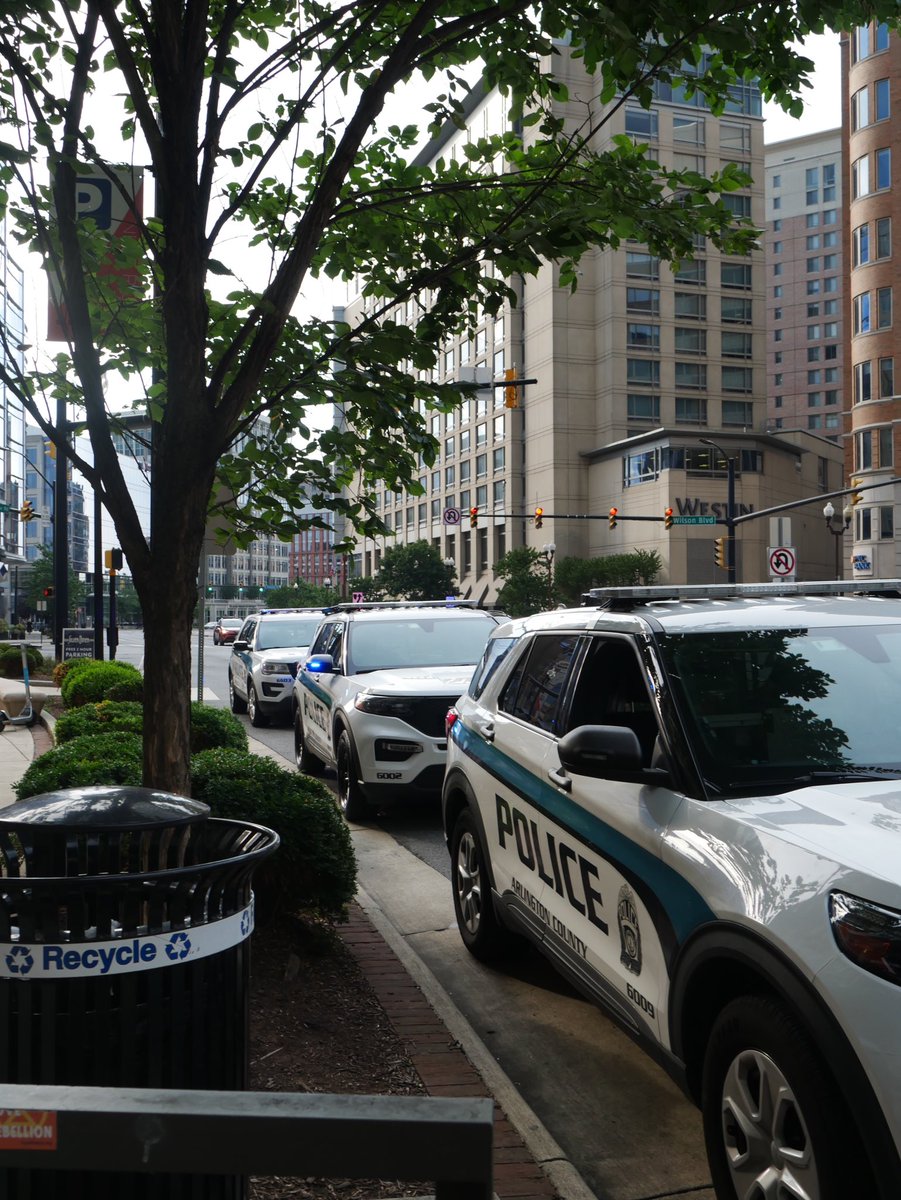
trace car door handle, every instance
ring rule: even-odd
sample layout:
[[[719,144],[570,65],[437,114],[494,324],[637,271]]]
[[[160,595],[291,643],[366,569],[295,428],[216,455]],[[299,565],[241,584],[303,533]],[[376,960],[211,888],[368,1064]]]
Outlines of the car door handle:
[[[561,769],[550,769],[547,773],[550,780],[563,790],[569,792],[572,788],[572,779]]]
[[[475,729],[485,740],[490,742],[494,740],[495,732],[494,722],[481,722],[477,721],[473,723]]]

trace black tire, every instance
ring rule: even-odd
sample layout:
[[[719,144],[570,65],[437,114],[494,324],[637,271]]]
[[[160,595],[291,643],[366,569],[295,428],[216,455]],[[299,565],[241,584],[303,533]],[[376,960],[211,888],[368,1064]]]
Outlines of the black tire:
[[[247,709],[246,701],[237,695],[234,685],[233,676],[229,674],[228,682],[230,707],[232,712],[238,714],[246,713]]]
[[[474,957],[483,962],[492,962],[504,957],[521,944],[521,940],[500,923],[494,909],[486,857],[477,824],[469,808],[461,811],[454,826],[450,843],[453,900],[460,934],[465,946]]]
[[[253,683],[248,683],[247,703],[246,707],[250,722],[253,727],[267,727],[269,724],[269,718],[262,712],[256,692]]]
[[[213,636],[213,644],[218,646],[219,644],[219,638],[218,634],[214,631]]]
[[[729,1003],[715,1022],[708,1042],[703,1069],[702,1112],[708,1159],[717,1200],[735,1200],[739,1197],[773,1195],[808,1196],[815,1200],[840,1200],[873,1194],[866,1182],[867,1171],[849,1112],[818,1050],[799,1020],[778,999],[748,994]]]
[[[297,769],[302,773],[314,776],[322,775],[324,768],[324,763],[309,750],[305,738],[301,713],[299,706],[294,713],[294,736],[295,758]]]
[[[342,730],[339,737],[336,752],[336,764],[338,788],[338,802],[345,819],[350,822],[366,821],[370,814],[370,808],[360,786],[356,755],[348,730]]]

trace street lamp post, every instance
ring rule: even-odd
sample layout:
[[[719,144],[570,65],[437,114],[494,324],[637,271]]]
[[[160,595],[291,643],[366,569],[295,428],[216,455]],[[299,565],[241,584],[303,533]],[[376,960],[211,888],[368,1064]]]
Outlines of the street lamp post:
[[[735,526],[736,509],[735,496],[735,457],[728,455],[713,439],[701,438],[701,443],[712,447],[717,450],[726,462],[727,478],[727,514],[725,522],[727,529],[727,579],[729,583],[736,583]]]
[[[835,508],[829,500],[823,508],[823,514],[827,529],[834,537],[835,557],[835,579],[840,581],[843,577],[840,557],[841,541],[844,537],[849,527],[853,513],[853,509],[850,503],[846,504],[841,515],[842,524],[837,528],[833,527],[832,520],[835,515]]]

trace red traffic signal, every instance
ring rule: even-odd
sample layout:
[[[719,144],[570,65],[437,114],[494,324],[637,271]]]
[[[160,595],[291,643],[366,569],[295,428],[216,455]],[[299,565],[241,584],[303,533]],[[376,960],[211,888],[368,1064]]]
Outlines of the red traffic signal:
[[[612,507],[609,511],[609,527],[611,530],[615,528],[617,524],[617,519],[618,510],[616,507]]]
[[[673,522],[674,511],[672,507],[667,507],[664,512],[664,521],[665,529],[667,530],[671,529]]]
[[[54,586],[43,587],[43,596],[46,598],[52,598],[54,595]]]
[[[472,507],[470,510],[470,528],[477,528],[478,518],[478,507]]]

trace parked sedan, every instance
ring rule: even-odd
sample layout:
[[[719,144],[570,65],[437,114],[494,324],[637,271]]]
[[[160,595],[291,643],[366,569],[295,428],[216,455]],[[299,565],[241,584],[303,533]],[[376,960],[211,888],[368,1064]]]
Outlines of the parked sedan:
[[[233,642],[242,626],[242,620],[237,618],[222,618],[215,626],[213,630],[213,641],[214,645],[219,645]]]

